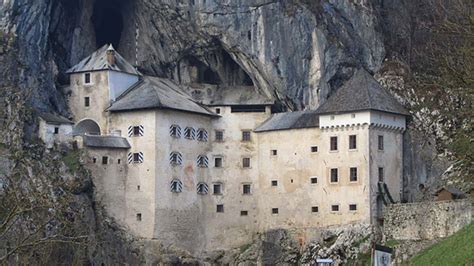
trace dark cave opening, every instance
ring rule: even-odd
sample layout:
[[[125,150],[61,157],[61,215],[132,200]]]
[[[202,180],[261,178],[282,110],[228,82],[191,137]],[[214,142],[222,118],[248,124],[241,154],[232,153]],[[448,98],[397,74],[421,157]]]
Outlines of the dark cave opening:
[[[94,5],[94,9],[92,18],[92,22],[94,26],[95,33],[96,39],[96,44],[98,48],[106,44],[111,43],[115,48],[119,47],[123,26],[123,19],[121,11],[121,5],[120,1],[114,0],[96,0]]]

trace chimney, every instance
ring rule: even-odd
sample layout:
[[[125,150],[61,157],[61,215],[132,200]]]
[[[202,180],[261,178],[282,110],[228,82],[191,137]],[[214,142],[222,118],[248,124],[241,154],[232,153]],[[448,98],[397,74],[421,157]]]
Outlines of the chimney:
[[[111,43],[108,48],[106,53],[107,55],[107,61],[111,66],[115,65],[115,51]]]

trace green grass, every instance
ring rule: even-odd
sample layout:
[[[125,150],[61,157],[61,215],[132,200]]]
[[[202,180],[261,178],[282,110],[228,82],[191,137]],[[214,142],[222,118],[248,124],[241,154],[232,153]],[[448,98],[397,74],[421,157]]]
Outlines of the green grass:
[[[385,243],[385,246],[392,248],[399,244],[400,244],[400,242],[396,240],[392,239],[389,240],[388,239]]]
[[[410,261],[410,265],[474,265],[474,224],[472,221],[471,224],[463,228],[462,230],[421,252]]]
[[[79,156],[80,156],[79,151],[72,151],[68,153],[63,157],[63,161],[68,167],[72,172],[76,172],[79,168],[80,167]]]

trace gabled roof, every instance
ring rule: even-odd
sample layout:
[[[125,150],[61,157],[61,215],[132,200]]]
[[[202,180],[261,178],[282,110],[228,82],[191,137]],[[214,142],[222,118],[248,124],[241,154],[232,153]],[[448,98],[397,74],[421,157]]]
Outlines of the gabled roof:
[[[200,84],[194,84],[190,86],[191,92],[202,92],[198,94],[191,93],[192,98],[196,101],[208,106],[221,106],[244,105],[273,105],[275,101],[261,92],[254,86],[241,86],[237,85],[233,86],[228,86]],[[192,89],[198,87],[200,88],[197,91]]]
[[[124,149],[128,149],[131,147],[126,138],[115,136],[103,136],[97,135],[99,136],[91,135],[83,135],[83,139],[84,145],[88,147],[99,148],[107,148]]]
[[[218,116],[216,114],[192,100],[190,96],[183,92],[181,88],[175,83],[172,80],[168,79],[146,76],[137,84],[119,97],[108,109],[110,111],[126,111],[157,108],[160,109],[171,109],[214,116]]]
[[[315,111],[320,114],[333,113],[349,112],[367,110],[374,110],[398,114],[405,115],[409,115],[408,111],[390,94],[366,71],[361,68],[354,73],[354,75],[325,102]]]
[[[57,114],[56,114],[40,112],[38,114],[40,118],[42,118],[45,122],[53,124],[74,124],[72,121],[64,117]]]
[[[105,70],[111,70],[116,71],[123,72],[136,75],[141,75],[136,69],[121,56],[118,52],[114,50],[113,46],[106,44],[71,68],[65,72],[69,74],[83,72]],[[107,60],[107,51],[115,51],[115,64],[111,65]]]
[[[254,131],[257,132],[273,131],[280,130],[293,129],[310,128],[319,127],[319,115],[312,111],[300,111],[292,112],[278,113],[274,114],[255,129]]]

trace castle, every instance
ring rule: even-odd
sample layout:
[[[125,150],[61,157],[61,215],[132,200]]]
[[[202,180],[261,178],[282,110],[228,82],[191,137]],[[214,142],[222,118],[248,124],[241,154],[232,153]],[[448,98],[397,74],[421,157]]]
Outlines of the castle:
[[[172,80],[142,75],[110,46],[104,46],[70,69],[70,90],[69,105],[73,115],[74,124],[69,131],[79,147],[88,153],[87,167],[93,172],[96,197],[105,207],[108,213],[137,237],[156,239],[167,245],[174,245],[191,251],[224,249],[240,246],[249,242],[256,233],[279,228],[288,229],[304,239],[309,239],[316,228],[355,223],[378,224],[386,201],[399,201],[401,197],[403,137],[408,112],[364,70],[358,70],[351,79],[316,110],[278,113],[272,113],[276,104],[273,98],[260,92],[254,86],[215,86],[203,84],[178,85]],[[52,128],[42,135],[56,135],[62,132]],[[68,126],[68,120],[50,119],[57,124]],[[51,142],[52,137],[43,137]]]

